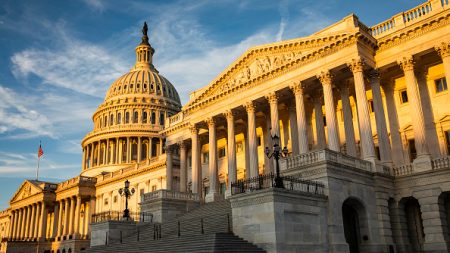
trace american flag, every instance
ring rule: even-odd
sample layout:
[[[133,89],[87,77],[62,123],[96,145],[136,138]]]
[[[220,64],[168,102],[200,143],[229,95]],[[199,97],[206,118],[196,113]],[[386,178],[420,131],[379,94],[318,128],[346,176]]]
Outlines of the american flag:
[[[44,155],[43,148],[42,150],[41,143],[38,150],[38,158],[39,158]]]

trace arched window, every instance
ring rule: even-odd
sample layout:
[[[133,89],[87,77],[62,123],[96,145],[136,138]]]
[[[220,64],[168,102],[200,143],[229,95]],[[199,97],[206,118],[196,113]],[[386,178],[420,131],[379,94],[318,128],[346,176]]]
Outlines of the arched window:
[[[117,116],[117,124],[121,124],[121,113],[119,112]]]
[[[132,161],[136,161],[137,159],[137,148],[138,146],[135,140],[133,142],[132,140],[131,149],[131,159]]]
[[[112,126],[114,123],[114,116],[112,113],[110,116],[110,124],[108,125]]]
[[[147,84],[145,82],[143,86],[144,90],[148,89],[147,88]]]
[[[108,122],[107,116],[104,116],[103,126],[106,127],[107,126],[107,122]]]
[[[134,111],[133,116],[133,123],[138,123],[138,112],[136,111]]]
[[[153,84],[150,84],[152,85],[150,86],[152,91],[154,88]]]
[[[127,146],[126,141],[122,141],[121,146],[122,144],[122,163],[126,163],[127,161]]]
[[[151,124],[155,124],[156,122],[156,116],[155,112],[152,112],[151,115]]]
[[[142,123],[147,123],[147,112],[145,111],[143,111],[142,116]]]
[[[125,123],[128,124],[130,119],[130,117],[129,112],[126,112],[125,115]]]
[[[147,158],[148,148],[147,150],[148,144],[148,142],[142,142],[141,145],[141,160],[146,160]]]
[[[98,126],[99,128],[102,127],[102,118],[100,117]]]
[[[140,84],[138,83],[136,87],[138,90],[140,88]]]

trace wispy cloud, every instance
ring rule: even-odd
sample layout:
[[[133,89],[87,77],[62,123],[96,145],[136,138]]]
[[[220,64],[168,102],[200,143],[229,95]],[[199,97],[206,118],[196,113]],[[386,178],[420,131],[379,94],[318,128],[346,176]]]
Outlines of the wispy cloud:
[[[101,0],[82,0],[83,2],[91,8],[97,11],[101,11],[100,12],[104,11],[105,7],[105,2]]]
[[[32,48],[16,53],[10,58],[13,65],[13,74],[18,78],[28,78],[31,74],[40,78],[44,84],[68,89],[93,96],[99,97],[103,97],[107,88],[113,80],[126,71],[129,67],[123,64],[121,60],[100,46],[70,36],[60,23],[54,28],[55,32],[53,36],[57,37],[59,42],[57,48]]]

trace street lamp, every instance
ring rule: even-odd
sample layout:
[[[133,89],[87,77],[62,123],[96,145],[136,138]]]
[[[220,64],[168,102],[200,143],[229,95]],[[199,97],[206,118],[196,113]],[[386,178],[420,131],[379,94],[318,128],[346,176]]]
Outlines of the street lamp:
[[[274,144],[272,153],[269,152],[271,152],[269,148],[270,147],[265,147],[265,153],[268,158],[274,157],[274,158],[276,162],[276,170],[275,185],[273,185],[277,188],[284,188],[283,181],[283,180],[280,175],[279,161],[280,157],[285,157],[288,155],[288,151],[287,147],[284,147],[281,151],[281,148],[279,144],[279,140],[280,138],[275,134],[272,138]]]
[[[130,191],[130,183],[127,179],[125,182],[125,186],[124,188],[120,188],[119,191],[118,191],[121,196],[125,196],[125,208],[123,216],[123,219],[129,220],[130,218],[128,207],[128,198],[129,198],[135,193],[135,189],[133,187]]]

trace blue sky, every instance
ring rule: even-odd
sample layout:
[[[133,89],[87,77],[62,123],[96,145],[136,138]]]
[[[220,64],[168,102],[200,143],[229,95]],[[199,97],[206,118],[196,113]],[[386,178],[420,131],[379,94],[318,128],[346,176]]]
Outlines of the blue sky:
[[[294,1],[284,0],[213,0],[146,1],[98,0],[37,1],[31,0],[2,0],[0,6],[0,190],[0,209],[6,208],[12,195],[24,179],[34,179],[37,161],[36,152],[41,139],[45,154],[41,162],[40,177],[54,181],[58,181],[76,176],[81,170],[81,152],[80,141],[92,128],[91,116],[101,102],[110,84],[118,77],[129,70],[134,63],[134,48],[140,41],[140,30],[144,21],[148,21],[150,42],[155,49],[154,64],[176,87],[184,105],[190,92],[205,85],[248,48],[256,45],[309,35],[339,20],[350,13],[355,13],[363,23],[370,26],[380,22],[399,12],[409,9],[423,2],[414,0],[357,1],[353,0]]]

